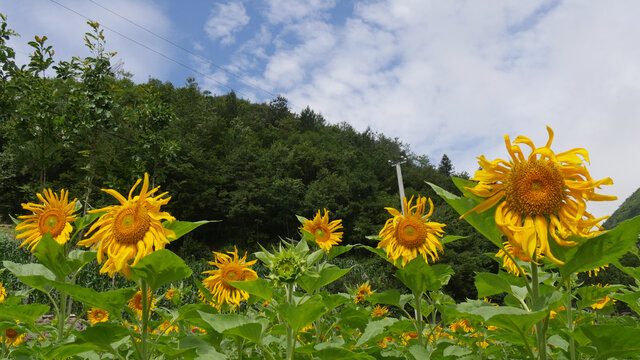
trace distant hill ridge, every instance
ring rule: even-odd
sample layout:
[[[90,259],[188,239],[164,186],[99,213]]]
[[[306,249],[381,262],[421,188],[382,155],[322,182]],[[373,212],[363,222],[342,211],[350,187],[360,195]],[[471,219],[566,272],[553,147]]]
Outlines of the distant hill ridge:
[[[618,224],[626,220],[634,217],[640,215],[640,188],[639,188],[621,204],[621,206],[612,214],[610,218],[605,221],[603,225],[606,229],[611,229],[615,228]]]

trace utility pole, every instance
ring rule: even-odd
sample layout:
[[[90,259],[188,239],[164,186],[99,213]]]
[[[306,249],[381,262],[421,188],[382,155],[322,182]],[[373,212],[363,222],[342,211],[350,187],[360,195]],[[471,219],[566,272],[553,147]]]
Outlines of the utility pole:
[[[401,206],[402,214],[405,215],[407,209],[404,208],[404,202],[405,194],[402,175],[401,169],[400,165],[406,162],[406,158],[403,157],[399,162],[393,163],[390,161],[388,162],[392,165],[390,166],[395,166],[397,175],[398,186],[399,190],[400,202]]]

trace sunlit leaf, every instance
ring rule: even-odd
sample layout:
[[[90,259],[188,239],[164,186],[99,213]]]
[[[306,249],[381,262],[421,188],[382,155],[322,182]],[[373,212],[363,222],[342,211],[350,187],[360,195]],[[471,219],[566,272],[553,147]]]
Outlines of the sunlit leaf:
[[[307,274],[303,274],[298,280],[298,284],[308,293],[312,293],[317,290],[333,282],[348,273],[352,268],[345,269],[341,269],[336,266],[332,265],[328,265],[322,269],[318,272],[317,276],[310,276]]]
[[[284,320],[293,328],[295,332],[299,332],[303,328],[319,318],[327,311],[321,296],[317,295],[310,298],[301,304],[296,305],[285,303],[277,305],[277,311]]]
[[[640,353],[640,329],[635,327],[626,327],[618,325],[608,324],[602,325],[585,325],[581,326],[581,330],[591,341],[597,350],[597,355],[594,359],[606,359],[614,357],[621,358],[629,358],[633,355],[639,355]]]
[[[502,235],[495,224],[494,215],[494,209],[490,209],[480,213],[473,212],[466,215],[464,219],[498,247],[502,247]],[[460,197],[445,190],[434,184],[427,182],[438,195],[461,215],[465,214],[479,204],[479,202],[469,197]]]
[[[452,268],[448,265],[444,264],[428,265],[421,256],[410,261],[404,268],[397,269],[395,276],[400,280],[415,294],[420,294],[426,291],[432,291],[437,290],[448,283],[450,276],[454,273]]]
[[[257,296],[266,301],[270,301],[272,297],[272,292],[273,286],[272,282],[268,281],[264,279],[258,278],[259,279],[248,281],[237,281],[229,282],[229,284],[241,290],[248,292],[249,294]]]
[[[56,280],[56,275],[48,269],[43,264],[20,264],[9,261],[3,261],[3,266],[19,279],[22,282],[27,285],[44,292],[48,292],[52,289],[50,282]]]
[[[206,221],[204,220],[195,222],[183,221],[175,220],[171,222],[166,221],[162,223],[162,226],[167,229],[171,230],[175,233],[175,237],[168,240],[173,241],[177,240],[186,234],[192,231],[201,226],[210,223],[219,222],[222,220],[210,220]]]
[[[131,267],[131,276],[132,280],[138,282],[142,279],[148,284],[152,291],[163,285],[189,277],[192,273],[192,271],[179,256],[166,249],[161,249],[142,258],[136,265]]]

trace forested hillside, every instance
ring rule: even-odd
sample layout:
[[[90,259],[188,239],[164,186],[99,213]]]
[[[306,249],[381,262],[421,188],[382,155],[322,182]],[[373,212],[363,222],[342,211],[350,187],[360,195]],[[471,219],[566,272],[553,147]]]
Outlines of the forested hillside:
[[[612,214],[610,218],[605,221],[603,225],[606,229],[612,229],[617,226],[620,222],[634,217],[640,215],[640,188],[639,188],[621,204],[619,208]]]
[[[436,207],[433,219],[447,224],[447,234],[468,235],[467,239],[448,245],[442,260],[453,265],[457,274],[449,285],[460,298],[474,291],[470,281],[474,271],[494,264],[483,252],[492,251],[492,247],[429,189],[426,180],[456,193],[450,178],[455,167],[445,154],[436,166],[428,156],[415,154],[403,142],[369,130],[358,132],[343,119],[325,120],[320,113],[308,108],[298,114],[291,111],[285,98],[277,97],[268,103],[256,104],[239,98],[233,93],[214,97],[189,78],[182,87],[153,79],[143,84],[134,84],[126,72],[114,73],[111,63],[112,56],[98,23],[89,23],[89,30],[84,39],[93,56],[54,63],[54,51],[44,35],[29,42],[33,50],[30,64],[19,67],[14,63],[14,52],[5,42],[14,34],[3,24],[1,44],[0,103],[0,216],[5,223],[23,212],[19,204],[37,201],[35,194],[45,188],[66,189],[83,204],[83,211],[109,204],[113,199],[99,189],[112,188],[126,194],[134,180],[148,172],[152,182],[172,197],[167,209],[177,218],[184,220],[222,220],[199,229],[191,236],[171,246],[183,255],[207,255],[207,249],[220,250],[235,246],[251,251],[262,245],[275,244],[282,238],[297,236],[299,224],[296,214],[311,218],[318,209],[330,209],[332,219],[343,219],[345,244],[376,243],[365,236],[377,234],[388,217],[385,207],[399,207],[396,173],[391,163],[405,158],[402,168],[407,197],[417,194],[431,196]],[[371,256],[366,252],[356,252],[354,256]]]

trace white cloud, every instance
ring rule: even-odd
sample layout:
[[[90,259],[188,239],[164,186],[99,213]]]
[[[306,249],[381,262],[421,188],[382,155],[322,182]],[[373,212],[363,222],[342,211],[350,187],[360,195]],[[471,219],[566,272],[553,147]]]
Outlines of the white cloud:
[[[336,4],[335,0],[267,0],[267,5],[268,7],[265,15],[270,23],[274,24],[296,22],[307,17],[317,17],[322,15],[327,10],[333,8]]]
[[[221,43],[225,44],[229,44],[235,41],[235,34],[246,25],[249,23],[250,19],[246,12],[244,5],[240,2],[235,2],[231,1],[225,4],[216,4],[215,8],[211,10],[210,15],[205,25],[205,30],[210,38],[213,40],[220,39]]]
[[[640,146],[635,138],[640,131],[640,107],[636,104],[640,94],[640,44],[636,35],[640,27],[634,16],[640,9],[640,3],[629,1],[612,4],[593,2],[482,2],[392,1],[358,2],[353,13],[340,25],[316,17],[313,30],[302,28],[303,21],[284,26],[274,39],[285,39],[267,54],[262,81],[285,95],[297,109],[309,105],[332,123],[347,121],[361,131],[368,127],[410,144],[414,152],[430,155],[435,165],[446,152],[458,170],[473,173],[477,168],[476,157],[484,153],[488,158],[506,157],[503,134],[530,136],[537,145],[546,143],[546,124],[556,131],[553,149],[559,152],[576,147],[587,147],[591,156],[590,172],[595,179],[611,176],[616,185],[603,188],[600,192],[619,196],[619,202],[589,205],[596,216],[610,213],[639,186],[640,169],[622,160],[627,156],[640,153]],[[284,16],[269,18],[273,22],[284,21]]]
[[[9,43],[17,52],[16,59],[19,63],[28,62],[28,55],[32,49],[26,44],[36,35],[48,37],[47,44],[52,45],[55,52],[54,61],[70,60],[72,56],[84,57],[90,55],[83,41],[84,33],[92,31],[84,18],[69,10],[54,3],[45,1],[24,1],[0,0],[0,9],[7,17],[9,27],[15,29],[21,36],[12,39]],[[144,82],[150,77],[164,78],[168,76],[168,70],[171,64],[155,53],[107,29],[112,29],[152,48],[168,55],[172,54],[166,43],[120,17],[89,2],[77,0],[66,0],[63,5],[101,24],[106,41],[106,50],[118,52],[111,64],[123,63],[123,69],[134,74],[134,80]],[[114,0],[103,6],[161,36],[167,36],[171,28],[171,23],[159,7],[149,0],[132,2],[124,0]],[[54,75],[51,69],[48,75]]]

